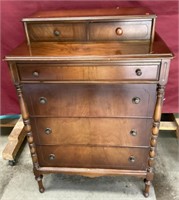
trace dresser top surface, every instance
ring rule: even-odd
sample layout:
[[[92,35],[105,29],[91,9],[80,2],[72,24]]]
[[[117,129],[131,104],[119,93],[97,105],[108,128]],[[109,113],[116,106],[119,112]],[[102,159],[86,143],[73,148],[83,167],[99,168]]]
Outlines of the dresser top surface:
[[[55,20],[61,18],[71,19],[75,18],[74,19],[80,18],[78,19],[88,19],[88,16],[91,20],[94,16],[94,18],[102,18],[115,17],[119,17],[119,18],[124,16],[125,18],[128,17],[132,18],[133,17],[138,18],[142,17],[143,18],[148,18],[155,17],[157,16],[148,9],[144,8],[134,8],[130,7],[122,8],[116,7],[118,8],[102,9],[84,9],[78,10],[80,9],[66,10],[46,11],[42,11],[34,13],[33,15],[23,19],[22,21],[32,21],[51,20]]]
[[[167,57],[172,58],[173,54],[160,37],[157,34],[153,43],[152,49],[150,43],[151,42],[140,42],[142,41],[134,42],[120,42],[116,41],[112,42],[36,42],[32,42],[30,46],[25,42],[13,50],[10,54],[5,57],[5,60],[115,60],[129,58],[129,59],[138,58],[145,58],[143,59],[152,58],[159,58]]]

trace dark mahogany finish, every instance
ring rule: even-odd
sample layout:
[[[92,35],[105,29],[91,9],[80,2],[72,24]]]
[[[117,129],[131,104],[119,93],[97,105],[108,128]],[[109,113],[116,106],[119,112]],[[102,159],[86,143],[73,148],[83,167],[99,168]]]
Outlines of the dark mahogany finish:
[[[44,64],[19,64],[18,66],[20,77],[22,81],[55,81],[102,81],[107,80],[111,81],[130,80],[151,80],[155,81],[158,80],[159,74],[159,68],[160,64],[152,64],[146,63],[145,65],[140,63],[136,63],[135,65],[127,65],[123,64],[123,65],[118,64],[109,66],[109,65],[96,66],[91,64],[91,66],[77,65],[61,64],[46,64],[44,67]],[[150,67],[150,71],[148,70]]]
[[[98,40],[96,41],[103,40],[133,40],[138,39],[142,40],[146,39],[146,40],[150,39],[151,35],[152,25],[152,21],[136,21],[138,20],[132,21],[122,21],[122,20],[119,22],[102,22],[91,23],[89,27],[89,40]]]
[[[88,168],[107,168],[114,169],[141,170],[145,170],[147,166],[147,157],[149,152],[149,148],[127,148],[100,146],[95,147],[93,146],[83,146],[75,145],[63,146],[37,146],[37,152],[39,156],[39,160],[40,166],[45,167],[45,166],[52,167],[76,167],[80,168],[82,166]]]
[[[23,91],[27,104],[30,115],[34,116],[67,117],[131,117],[152,117],[154,109],[155,101],[156,97],[155,96],[156,85],[152,84],[148,85],[148,84],[139,85],[135,84],[120,85],[84,84],[43,84],[23,84]],[[139,99],[139,102],[134,100]]]
[[[35,23],[33,24],[29,24],[28,28],[29,34],[31,41],[73,41],[78,40],[78,41],[82,40],[83,42],[86,38],[86,35],[85,24],[73,23],[68,24],[58,23],[43,23]]]
[[[158,35],[154,34],[156,16],[150,11],[140,8],[125,8],[121,9],[72,10],[62,11],[39,12],[28,18],[23,19],[27,40],[8,55],[5,59],[8,61],[14,83],[16,87],[27,135],[28,142],[32,158],[35,177],[38,183],[40,192],[45,192],[42,182],[43,174],[50,173],[62,173],[77,174],[92,177],[107,175],[133,175],[145,178],[145,185],[144,196],[148,196],[151,182],[153,178],[153,167],[156,150],[163,98],[168,76],[170,61],[173,56],[169,49]]]
[[[152,119],[147,119],[125,118],[56,118],[35,117],[31,118],[32,130],[34,134],[34,138],[37,145],[69,145],[73,144],[84,145],[92,145],[99,146],[97,145],[113,146],[148,147],[151,132],[150,130],[152,123]],[[123,127],[123,131],[120,131],[121,127]],[[58,122],[61,126],[57,126]]]

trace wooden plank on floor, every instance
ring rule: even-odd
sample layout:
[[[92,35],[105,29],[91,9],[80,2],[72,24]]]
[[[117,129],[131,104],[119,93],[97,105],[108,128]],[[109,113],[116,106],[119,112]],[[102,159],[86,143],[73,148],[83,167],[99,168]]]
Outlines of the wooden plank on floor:
[[[176,123],[173,121],[161,121],[160,124],[160,128],[158,129],[163,130],[176,130],[177,128]]]
[[[20,117],[20,115],[16,115],[18,114],[14,115],[0,115],[0,127],[14,127]]]
[[[14,127],[18,120],[19,119],[1,119],[0,122],[0,127]]]
[[[178,140],[179,138],[179,114],[174,114],[176,126],[177,126],[176,133]]]
[[[12,130],[8,138],[8,142],[5,148],[2,153],[3,159],[8,160],[14,160],[21,145],[24,140],[24,139],[26,135],[23,122],[21,116]]]
[[[163,130],[174,130],[176,133],[177,138],[179,139],[179,114],[167,113],[169,114],[162,114],[161,122],[160,123],[160,128],[158,129]]]

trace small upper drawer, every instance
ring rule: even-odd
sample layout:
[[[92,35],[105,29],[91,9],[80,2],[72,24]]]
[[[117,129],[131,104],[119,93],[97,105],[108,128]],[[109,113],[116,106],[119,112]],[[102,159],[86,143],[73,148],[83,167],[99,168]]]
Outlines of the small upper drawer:
[[[22,81],[59,81],[108,81],[143,80],[154,81],[158,80],[159,72],[159,65],[155,64],[144,64],[126,65],[102,66],[96,65],[92,66],[80,65],[82,66],[76,65],[71,65],[49,64],[18,64],[18,68],[20,75]]]
[[[151,20],[146,20],[148,21],[143,20],[145,21],[124,21],[114,22],[110,22],[102,23],[104,22],[95,23],[91,23],[90,26],[90,30],[89,34],[90,40],[137,40],[141,39],[145,40],[149,40],[151,36],[152,22]]]
[[[54,23],[56,22],[49,23],[45,23],[41,22],[43,23],[29,23],[27,26],[29,37],[31,41],[77,41],[82,41],[86,39],[86,35],[85,24],[79,23]]]

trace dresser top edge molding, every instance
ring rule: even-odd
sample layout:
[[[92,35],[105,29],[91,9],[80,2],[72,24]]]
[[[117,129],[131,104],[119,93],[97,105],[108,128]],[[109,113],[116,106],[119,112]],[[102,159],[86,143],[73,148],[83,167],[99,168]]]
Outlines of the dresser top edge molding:
[[[59,20],[76,20],[76,19],[80,20],[84,20],[91,19],[89,20],[98,19],[112,19],[117,18],[115,19],[131,18],[129,19],[136,18],[144,18],[151,18],[156,18],[156,14],[155,14],[150,10],[146,8],[124,7],[123,8],[115,7],[117,8],[101,9],[75,9],[71,10],[69,9],[63,10],[47,11],[43,11],[37,12],[30,16],[26,18],[21,19],[25,22],[32,21],[39,21],[44,20],[49,21],[54,20],[52,21]]]

